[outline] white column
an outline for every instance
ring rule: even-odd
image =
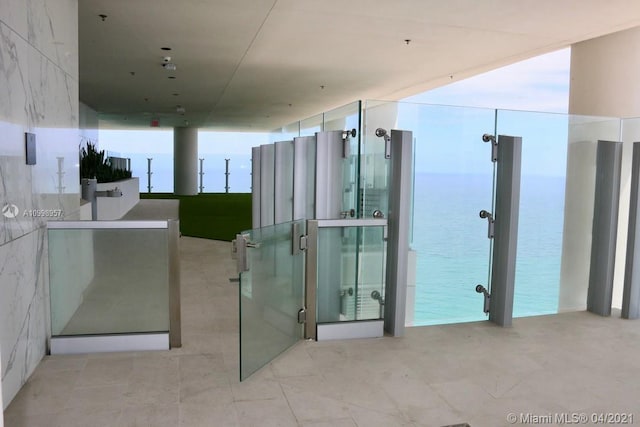
[[[194,195],[198,194],[198,129],[191,127],[176,127],[174,130],[174,194],[179,195]]]
[[[640,132],[630,132],[625,128],[621,138],[619,124],[615,119],[604,121],[573,119],[570,122],[563,250],[559,306],[560,311],[580,310],[585,308],[589,267],[595,174],[595,146],[597,139],[624,141],[622,167],[613,297],[613,307],[620,307],[624,274],[629,204],[632,142],[640,139]],[[640,72],[640,27],[572,45],[569,114],[614,117],[640,117],[640,81],[637,77]]]

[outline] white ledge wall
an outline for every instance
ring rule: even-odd
[[[122,191],[122,197],[97,197],[97,220],[116,220],[121,218],[139,202],[139,178],[135,177],[130,179],[109,183],[105,183],[97,184],[97,191],[105,191],[117,188]]]
[[[44,355],[49,331],[49,321],[46,219],[22,215],[25,211],[55,209],[61,211],[66,218],[75,219],[79,214],[78,146],[79,142],[78,67],[78,0],[44,0],[34,1],[2,0],[0,11],[0,121],[0,207],[13,203],[19,210],[18,217],[10,218],[0,215],[0,349],[3,408],[7,407]],[[36,165],[26,165],[24,140],[26,131],[36,134]],[[63,189],[58,188],[61,175]]]

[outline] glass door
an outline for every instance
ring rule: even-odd
[[[245,379],[295,343],[302,337],[302,328],[299,322],[299,313],[304,303],[304,255],[299,246],[300,238],[305,232],[305,221],[294,221],[246,231],[240,234],[235,241],[235,248],[240,274],[239,298],[240,302],[240,381]]]

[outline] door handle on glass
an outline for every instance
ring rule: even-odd
[[[251,242],[247,241],[246,243],[246,247],[251,248],[260,248],[261,244],[258,242]]]

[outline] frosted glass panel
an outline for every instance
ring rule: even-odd
[[[247,248],[247,257],[249,270],[240,274],[240,379],[245,379],[301,338],[302,329],[297,320],[298,310],[303,307],[304,256],[302,252],[292,256],[292,222],[247,231],[248,239],[253,245]],[[301,233],[305,233],[305,221],[298,221]]]
[[[168,244],[168,234],[166,229],[49,229],[49,259],[52,335],[57,336],[153,332],[169,331]]]

